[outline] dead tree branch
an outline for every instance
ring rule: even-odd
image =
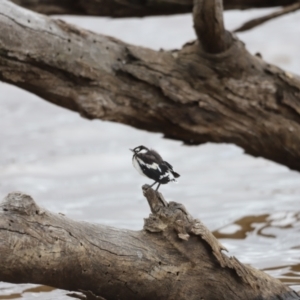
[[[300,170],[300,82],[299,78],[265,62],[247,52],[243,44],[237,40],[233,40],[230,48],[221,54],[213,55],[202,52],[197,43],[186,44],[180,51],[156,51],[127,44],[113,38],[96,34],[38,14],[22,9],[8,1],[2,0],[0,4],[0,80],[13,84],[37,95],[55,104],[78,112],[84,117],[91,119],[97,118],[122,123],[153,132],[162,132],[166,137],[183,141],[187,144],[199,144],[207,142],[226,143],[233,143],[245,149],[247,153],[256,156],[261,156],[285,165],[296,170]]]
[[[193,13],[194,23],[194,27],[199,41],[206,52],[215,54],[223,52],[228,49],[231,45],[232,40],[230,34],[226,32],[224,27],[223,16],[223,9],[222,0],[195,0],[194,3]]]
[[[65,1],[57,0],[46,1],[40,0],[12,0],[14,3],[40,13],[51,15],[52,14],[85,15],[92,15],[114,17],[140,17],[158,15],[166,15],[188,13],[192,12],[193,4],[193,0],[167,0],[145,1],[121,0],[123,1],[111,0],[63,0]],[[224,0],[224,9],[245,9],[269,7],[284,6],[297,2],[297,0]]]
[[[279,281],[262,272],[241,263],[235,258],[226,256],[222,251],[223,247],[200,221],[193,218],[182,205],[174,202],[166,203],[161,194],[144,185],[143,190],[153,213],[145,220],[144,231],[134,231],[118,229],[101,225],[94,225],[83,222],[75,222],[60,214],[53,214],[37,206],[31,197],[20,193],[9,194],[0,205],[0,280],[15,283],[27,282],[41,284],[74,291],[83,291],[88,299],[165,299],[190,300],[202,298],[207,300],[276,299],[291,300],[300,298],[296,293]]]
[[[235,32],[240,32],[244,31],[249,30],[266,22],[276,18],[296,11],[300,9],[300,2],[287,6],[282,8],[282,9],[262,17],[256,18],[245,23],[241,26],[238,28],[233,31]]]

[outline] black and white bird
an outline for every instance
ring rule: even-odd
[[[150,187],[158,183],[156,190],[156,192],[161,184],[166,184],[171,181],[176,182],[176,180],[180,175],[174,171],[172,166],[168,162],[164,161],[160,155],[156,151],[149,149],[144,146],[139,146],[133,149],[130,149],[133,153],[132,161],[133,165],[138,172],[142,175],[154,180],[155,181]]]

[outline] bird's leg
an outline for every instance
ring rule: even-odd
[[[150,187],[150,188],[156,184],[158,182],[155,181]]]
[[[157,192],[159,187],[160,187],[161,183],[159,183],[156,189]]]

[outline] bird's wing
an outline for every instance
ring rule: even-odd
[[[167,167],[171,172],[175,178],[177,178],[181,176],[176,172],[174,171],[172,165],[171,166],[168,162],[164,161],[163,163],[166,167],[167,165]]]
[[[168,169],[166,165],[162,164],[158,164],[152,161],[143,160],[138,157],[137,156],[137,161],[144,174],[148,177],[156,181],[159,181],[161,176],[162,175],[166,173]]]
[[[154,150],[152,149],[151,148],[150,153],[148,151],[147,155],[152,156],[154,159],[155,160],[159,162],[160,163],[164,162],[163,161],[162,157]]]
[[[172,170],[173,170],[173,166],[167,162],[165,161],[162,162],[165,164],[166,164],[166,166]]]

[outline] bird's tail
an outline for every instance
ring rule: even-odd
[[[174,171],[172,171],[173,176],[176,178],[180,177],[180,174],[179,174]]]

